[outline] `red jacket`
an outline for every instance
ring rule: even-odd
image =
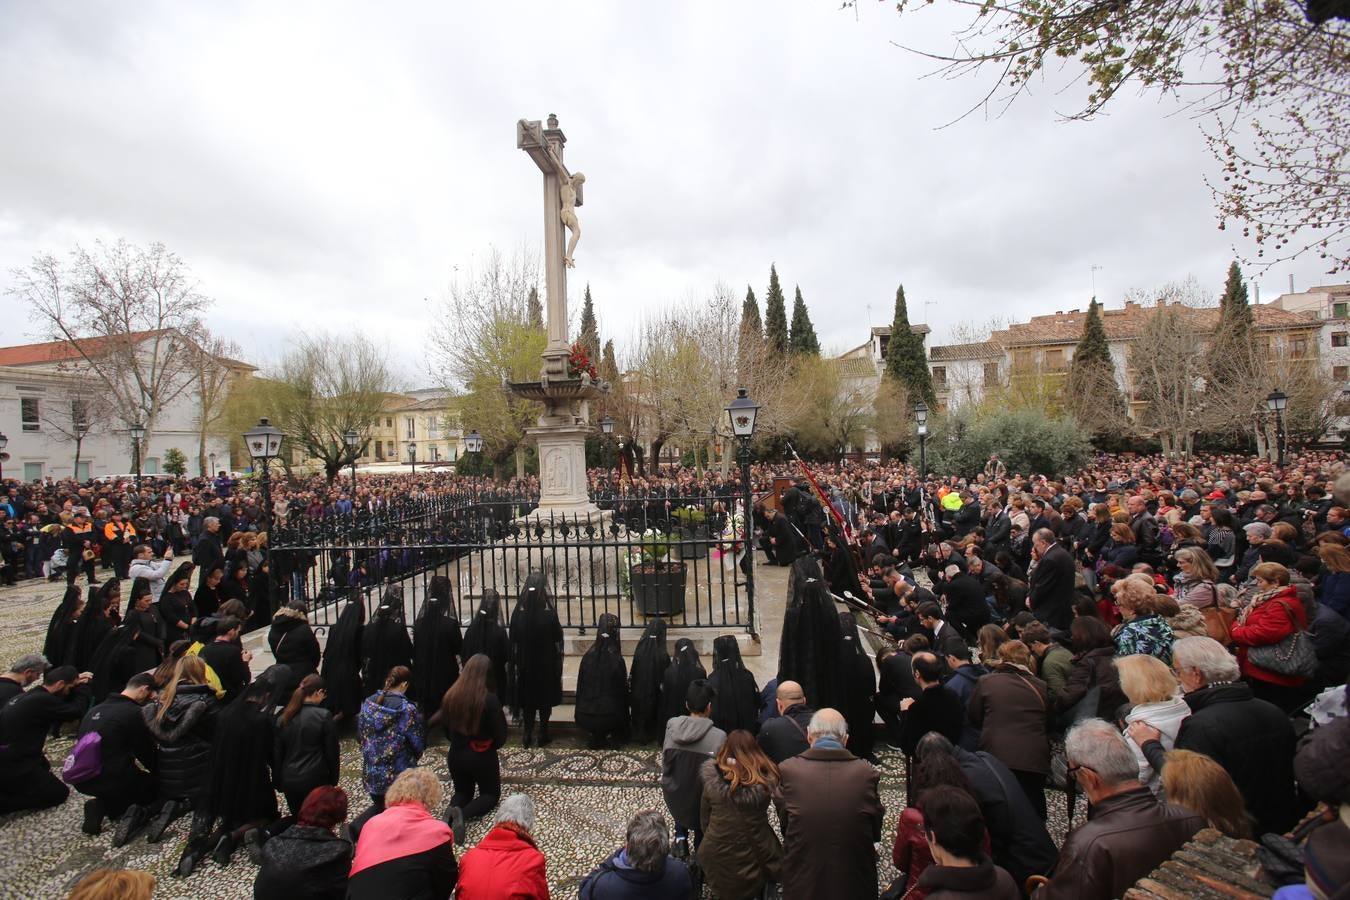
[[[498,825],[485,836],[477,846],[465,852],[460,861],[460,869],[456,900],[550,900],[545,868],[545,858],[530,838],[508,825]]]
[[[1298,687],[1305,684],[1306,678],[1284,676],[1252,664],[1248,659],[1248,648],[1277,644],[1296,629],[1305,630],[1307,626],[1306,613],[1294,587],[1286,586],[1272,598],[1250,609],[1243,623],[1234,623],[1231,629],[1232,642],[1237,647],[1240,670],[1244,676],[1287,687]]]

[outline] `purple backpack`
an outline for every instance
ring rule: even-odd
[[[79,785],[100,775],[102,766],[101,743],[101,734],[91,731],[78,739],[63,762],[61,776],[64,782],[71,785]]]

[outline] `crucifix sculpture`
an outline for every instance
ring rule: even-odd
[[[539,121],[519,120],[517,124],[517,146],[529,155],[543,174],[546,320],[548,342],[544,355],[543,379],[567,378],[566,361],[568,355],[566,269],[574,266],[573,254],[581,233],[576,211],[583,203],[584,174],[569,172],[563,160],[563,149],[567,139],[559,128],[557,116],[550,114],[545,125]],[[571,241],[564,246],[565,232],[571,229]]]

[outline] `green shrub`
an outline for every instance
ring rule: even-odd
[[[973,410],[967,414],[957,410],[936,420],[927,443],[927,458],[930,471],[938,475],[950,474],[971,477],[981,473],[991,453],[999,453],[1009,473],[1059,475],[1078,469],[1089,460],[1091,452],[1089,434],[1071,418],[1048,418],[1039,412],[1026,409],[997,409],[987,411]]]

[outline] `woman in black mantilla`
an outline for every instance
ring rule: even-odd
[[[712,717],[715,725],[728,733],[739,728],[755,733],[759,726],[760,695],[753,676],[744,666],[735,635],[722,635],[714,640],[714,667],[707,683],[716,691],[712,708]]]
[[[488,656],[491,663],[492,677],[490,684],[505,708],[509,702],[509,693],[507,689],[507,665],[510,660],[511,647],[506,629],[502,623],[500,596],[494,588],[484,588],[479,608],[465,631],[459,655],[462,664],[479,653]]]
[[[363,681],[367,697],[381,689],[390,670],[396,666],[411,667],[413,650],[404,619],[402,587],[390,585],[362,636]]]
[[[251,614],[244,628],[245,633],[269,626],[276,610],[273,605],[278,596],[283,602],[287,596],[281,593],[281,588],[273,582],[271,575],[270,559],[264,555],[257,567],[248,578],[248,590],[251,602]],[[289,584],[284,588],[289,593]]]
[[[647,624],[636,648],[631,669],[630,712],[633,739],[639,743],[646,743],[663,738],[665,720],[661,718],[662,706],[661,691],[665,674],[671,662],[666,647],[667,624],[663,618],[658,617]]]
[[[802,685],[808,705],[814,708],[838,708],[841,702],[839,653],[840,649],[839,621],[834,602],[826,590],[819,564],[812,557],[801,557],[792,565],[796,576],[791,599],[785,611],[777,676],[778,682],[795,681]]]
[[[189,637],[192,625],[198,617],[195,601],[189,590],[190,577],[194,567],[192,563],[188,562],[180,565],[170,574],[166,582],[158,604],[158,612],[163,623],[165,636],[171,641]]]
[[[211,563],[208,570],[203,572],[199,581],[199,585],[193,599],[199,617],[203,618],[215,615],[224,598],[220,595],[220,586],[224,578],[224,567],[218,563]]]
[[[413,678],[409,696],[419,705],[425,717],[430,717],[439,706],[446,692],[458,677],[459,668],[457,656],[462,644],[460,623],[453,613],[451,598],[451,583],[445,575],[435,575],[430,580],[427,599],[420,612],[413,629]]]
[[[50,619],[43,647],[43,654],[52,666],[65,664],[71,655],[73,647],[73,638],[78,620],[84,608],[83,592],[78,586],[70,585],[66,590],[62,600]]]
[[[873,760],[874,731],[873,726],[874,708],[873,699],[877,688],[875,670],[859,639],[857,623],[852,614],[846,611],[837,613],[840,635],[840,695],[836,709],[843,714],[848,725],[850,751],[862,758]]]
[[[365,604],[360,589],[353,589],[347,603],[334,626],[330,629],[323,656],[321,672],[327,687],[327,705],[337,721],[352,721],[365,698],[360,669],[360,650],[365,619]]]
[[[600,616],[596,625],[597,634],[595,642],[580,661],[576,696],[575,715],[577,725],[590,734],[589,747],[594,750],[606,746],[617,749],[627,731],[628,719],[627,672],[621,650],[618,616],[606,613]]]
[[[541,720],[539,746],[550,744],[549,724],[553,707],[562,702],[562,632],[559,620],[549,598],[547,581],[542,572],[532,571],[527,577],[511,619],[509,635],[516,674],[517,705],[523,712],[523,746],[528,747],[533,743],[536,714]]]
[[[95,588],[90,588],[88,600],[75,626],[72,637],[69,663],[76,666],[79,671],[91,671],[96,653],[116,627],[116,623],[109,617],[109,608],[120,601],[119,582],[114,578],[109,578]]]
[[[697,648],[691,639],[681,637],[675,644],[673,661],[663,674],[661,696],[661,718],[658,724],[658,733],[664,734],[665,726],[669,719],[687,714],[685,698],[689,686],[693,681],[706,679],[707,673],[701,662]]]
[[[147,579],[139,577],[133,580],[126,613],[121,628],[125,636],[125,642],[114,665],[115,681],[108,687],[108,692],[120,691],[131,676],[137,673],[154,670],[162,660],[165,648],[165,638],[162,622],[153,607],[153,597],[150,583]]]

